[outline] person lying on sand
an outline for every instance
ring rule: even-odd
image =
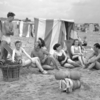
[[[43,74],[47,74],[47,70],[46,72],[42,67],[38,57],[33,57],[32,59],[28,53],[27,55],[27,53],[24,49],[23,47],[22,49],[22,42],[20,41],[16,41],[15,44],[15,49],[13,50],[12,59],[13,62],[17,62],[21,61],[21,63],[23,67],[28,66],[30,66],[33,62],[33,64],[37,64],[36,65]],[[28,60],[24,60],[22,57],[23,52],[29,59]]]
[[[51,55],[50,54],[47,50],[42,49],[41,46],[37,40],[36,43],[35,43],[33,51],[31,53],[31,57],[39,57],[40,61],[43,66],[44,69],[49,70],[53,70],[56,66],[56,69],[60,70],[59,69],[60,65],[61,66],[57,60]]]
[[[98,70],[100,70],[100,44],[99,43],[95,43],[93,47],[94,52],[91,53],[93,54],[89,55],[91,56],[87,58],[87,62],[86,62],[88,70],[89,69],[90,69],[94,68]]]
[[[78,67],[80,65],[78,63],[70,59],[68,54],[62,49],[60,44],[58,43],[56,43],[53,47],[54,51],[55,49],[54,56],[57,60],[58,60],[62,67],[63,66],[66,68],[71,68]]]
[[[79,40],[77,38],[75,41],[74,39],[73,45],[71,47],[71,51],[73,56],[72,57],[73,61],[74,59],[78,59],[80,62],[83,68],[85,67],[84,61],[85,63],[85,58],[82,52],[81,48],[79,44]]]

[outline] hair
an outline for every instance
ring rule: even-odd
[[[7,17],[14,17],[16,15],[12,12],[8,12]]]
[[[99,49],[100,49],[100,44],[99,43],[95,43],[94,46]]]
[[[23,43],[21,41],[17,41],[16,40],[15,45],[18,43]]]
[[[74,39],[73,44],[71,45],[75,45],[75,42],[80,40],[76,39]],[[78,43],[78,45],[79,45],[79,44]]]
[[[58,50],[56,49],[61,45],[58,43],[56,43],[53,47],[54,50]]]
[[[41,41],[41,45],[40,43],[41,47],[43,47],[45,46],[45,41],[41,38],[38,39]]]

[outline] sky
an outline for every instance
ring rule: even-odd
[[[100,0],[0,0],[0,17],[6,17],[7,13],[10,12],[10,11],[15,13],[17,15],[14,17],[21,19],[25,19],[27,17],[31,19],[32,21],[34,18],[35,17],[42,18],[46,18],[61,19],[65,19],[72,20],[72,19],[77,23],[87,23],[85,22],[94,23],[100,23]]]

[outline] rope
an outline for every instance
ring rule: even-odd
[[[62,83],[63,83],[67,86],[62,90],[68,92],[72,92],[73,84],[72,80],[68,78],[63,79],[65,80],[60,80],[60,89],[62,89],[62,85],[61,87]]]

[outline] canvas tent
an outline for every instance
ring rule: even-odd
[[[72,20],[65,20],[51,19],[46,19],[34,18],[34,27],[35,41],[40,37],[45,40],[45,41],[47,48],[50,52],[51,53],[53,53],[53,45],[56,43],[60,43],[63,47],[64,45],[64,40],[69,40],[71,37],[71,30],[72,30],[74,25],[74,21]]]

